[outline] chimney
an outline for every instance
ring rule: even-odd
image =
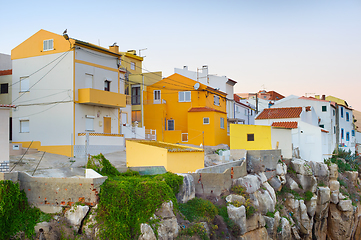
[[[113,46],[109,46],[109,50],[112,52],[119,54],[119,46],[117,45],[111,45]]]
[[[134,55],[136,55],[136,50],[129,50],[126,52]]]
[[[188,66],[183,66],[184,71],[185,70],[188,70]]]
[[[322,100],[325,100],[325,95],[322,95]]]
[[[202,73],[206,75],[208,75],[208,66],[207,65],[203,65],[202,68]]]

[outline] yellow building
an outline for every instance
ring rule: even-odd
[[[126,158],[127,163],[127,167],[154,166],[164,166],[166,170],[175,173],[183,173],[194,172],[198,169],[204,168],[204,150],[199,148],[187,147],[180,145],[161,142],[141,140],[126,140],[127,151]]]
[[[257,150],[267,150],[272,149],[271,136],[271,126],[251,125],[235,124],[231,124],[230,127],[231,136],[230,137],[230,149],[236,149]]]
[[[178,74],[174,74],[152,85],[148,86],[144,94],[144,124],[147,129],[156,129],[157,133],[157,140],[172,143],[181,143],[199,145],[215,146],[219,144],[229,144],[229,137],[227,133],[226,93],[220,91]]]

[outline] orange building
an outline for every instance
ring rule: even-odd
[[[144,93],[144,124],[147,129],[156,129],[157,133],[157,140],[172,143],[181,143],[199,145],[215,146],[219,144],[229,144],[229,137],[227,133],[226,93],[220,91],[178,74],[174,74],[148,87]]]

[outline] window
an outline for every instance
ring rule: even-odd
[[[20,80],[20,92],[25,92],[29,91],[29,80],[28,76],[26,77],[21,77]]]
[[[160,103],[161,101],[161,90],[155,90],[153,91],[154,99],[154,103]]]
[[[174,121],[172,118],[171,120],[167,120],[168,130],[172,130],[173,132],[174,128]]]
[[[343,107],[340,108],[341,112],[341,118],[343,118]]]
[[[224,118],[220,118],[220,128],[224,129]]]
[[[208,117],[204,117],[206,118],[203,118],[203,124],[209,124],[210,122]]]
[[[107,80],[105,80],[104,83],[104,91],[110,91],[110,85],[111,81]]]
[[[0,93],[1,94],[7,94],[8,92],[8,83],[3,83],[5,84],[1,84]]]
[[[335,110],[333,110],[333,116],[335,116]]]
[[[138,85],[136,86],[132,86],[132,93],[131,97],[132,99],[132,105],[140,105],[140,99],[141,101],[140,96],[141,98],[140,93],[140,86]]]
[[[191,102],[191,92],[189,91],[183,91],[185,92],[181,92],[177,93],[179,94],[179,102]]]
[[[346,132],[346,141],[349,141],[350,136],[349,132]]]
[[[44,40],[43,43],[43,51],[46,51],[53,50],[53,39],[49,39],[51,40]]]
[[[355,130],[353,130],[351,132],[353,137],[354,135],[355,137]]]
[[[327,106],[322,106],[322,112],[327,112]]]
[[[344,129],[342,127],[341,132],[341,138],[344,139]]]
[[[182,136],[182,142],[188,142],[188,133],[182,133],[181,138]]]
[[[254,134],[247,134],[247,141],[254,141]]]
[[[253,114],[253,110],[249,111],[251,112],[251,117]]]
[[[138,121],[136,122],[141,122],[142,118],[141,117],[141,111],[137,110],[138,111],[132,111],[132,122]]]
[[[29,120],[27,119],[23,119],[25,120],[20,120],[20,133],[29,133]]]
[[[334,126],[334,134],[336,134],[336,126]]]
[[[319,127],[324,128],[324,125],[322,124],[320,125],[319,126]]]
[[[86,115],[85,118],[85,131],[94,131],[94,120],[95,116]]]
[[[349,114],[350,113],[346,112],[346,121],[349,121]]]
[[[135,70],[135,62],[131,62],[130,68],[132,69],[130,70]]]
[[[214,105],[215,105],[219,106],[220,104],[220,97],[216,95],[214,95]]]

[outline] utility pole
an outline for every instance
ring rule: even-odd
[[[202,132],[203,138],[203,151],[204,149],[204,131]]]
[[[339,130],[340,132],[339,127],[339,112],[338,105],[339,104],[335,103],[336,111],[335,109],[336,113],[335,115],[336,121],[335,119],[336,135],[336,146],[335,151],[336,149],[336,154],[338,154],[339,142],[339,137],[340,133]]]

